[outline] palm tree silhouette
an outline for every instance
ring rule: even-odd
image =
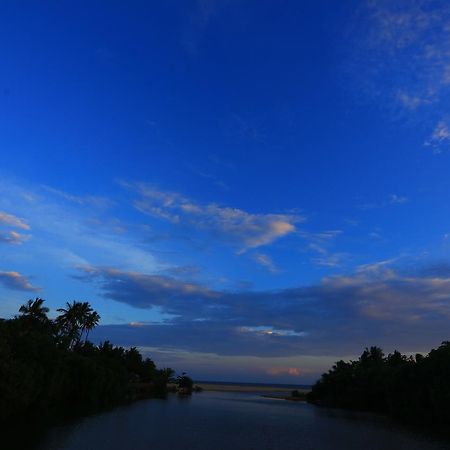
[[[30,299],[28,302],[20,307],[19,312],[24,316],[33,318],[39,321],[43,322],[47,320],[47,313],[49,312],[49,308],[43,306],[44,300],[40,298],[36,298],[35,300]]]
[[[78,323],[79,313],[81,303],[74,301],[72,303],[66,302],[66,308],[60,308],[56,310],[62,314],[56,318],[56,322],[61,333],[68,341],[68,345],[71,349],[75,343],[75,342],[79,341],[79,337],[80,331]]]
[[[59,308],[57,311],[62,313],[56,320],[62,332],[67,338],[69,343],[69,347],[72,348],[80,342],[82,335],[86,332],[86,341],[90,331],[97,325],[100,319],[100,315],[95,311],[92,308],[88,302],[81,302],[73,301],[72,303],[66,302],[66,308]]]
[[[100,315],[90,307],[90,305],[86,302],[84,302],[82,310],[82,333],[86,332],[85,338],[85,342],[87,341],[90,331],[95,328],[98,324],[100,319]]]

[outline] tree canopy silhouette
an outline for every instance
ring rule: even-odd
[[[23,305],[19,308],[19,312],[24,316],[30,317],[40,321],[44,321],[48,320],[47,315],[49,308],[43,306],[44,300],[40,298],[36,298],[35,300],[29,299],[27,303]]]
[[[106,341],[97,346],[87,340],[89,333],[99,323],[100,317],[88,302],[67,302],[65,307],[57,310],[60,314],[55,320],[50,320],[47,315],[49,311],[40,297],[29,301],[20,307],[18,316],[8,320],[0,319],[0,424],[19,418],[29,417],[36,414],[48,414],[60,417],[83,414],[145,396],[165,395],[167,383],[174,372],[170,369],[159,370],[150,358],[143,358],[136,348],[126,349],[122,347],[117,347]]]
[[[436,425],[450,425],[450,347],[450,342],[445,341],[436,349],[431,350],[428,355],[406,356],[397,351],[385,356],[382,350],[377,347],[366,348],[357,361],[338,361],[328,372],[323,374],[319,381],[313,386],[308,398],[310,402],[323,406],[372,411],[391,414],[405,420]]]

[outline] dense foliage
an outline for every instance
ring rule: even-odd
[[[343,408],[372,411],[391,414],[408,421],[428,422],[434,425],[450,425],[450,342],[443,342],[439,348],[431,350],[429,354],[425,356],[418,354],[414,357],[408,357],[396,351],[386,357],[380,348],[374,347],[365,350],[358,360],[348,362],[338,361],[328,373],[323,374],[321,378],[313,387],[308,397],[309,401],[320,405]]]
[[[100,317],[88,304],[79,302],[67,303],[66,308],[58,310],[61,314],[54,321],[47,318],[48,308],[44,307],[42,299],[31,300],[20,308],[20,315],[10,320],[0,319],[0,423],[34,413],[62,416],[78,415],[94,411],[140,397],[165,393],[167,383],[174,373],[171,369],[158,370],[152,360],[143,358],[136,348],[125,349],[104,341],[98,347],[87,340],[88,334],[97,324]]]
[[[176,385],[179,393],[190,394],[192,393],[194,383],[192,379],[184,372],[181,375],[176,378]]]

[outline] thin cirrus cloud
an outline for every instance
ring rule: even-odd
[[[0,225],[30,230],[29,222],[33,227],[33,239],[26,243],[27,252],[46,258],[47,263],[56,265],[55,275],[59,274],[67,267],[88,263],[101,264],[103,259],[113,264],[121,264],[129,269],[139,267],[143,270],[157,270],[158,264],[153,254],[141,245],[137,234],[126,233],[122,222],[113,216],[108,207],[114,203],[101,197],[91,196],[75,196],[69,193],[39,185],[20,184],[13,180],[4,179],[0,180],[0,211],[9,211],[0,213]],[[9,230],[1,231],[0,243],[19,244],[30,237],[25,234]],[[12,256],[17,250],[16,246],[8,246]]]
[[[136,345],[178,348],[195,351],[205,351],[224,355],[283,356],[302,355],[332,355],[355,354],[364,346],[376,344],[390,349],[393,341],[401,351],[422,351],[444,339],[448,332],[448,321],[450,317],[450,280],[447,273],[427,273],[423,271],[409,275],[383,264],[366,265],[350,275],[323,278],[318,284],[271,291],[228,291],[212,290],[202,284],[182,282],[173,278],[126,272],[108,268],[83,268],[81,278],[98,286],[105,298],[143,309],[159,308],[173,317],[160,324],[137,327],[123,325],[100,327],[96,336],[100,338],[110,332],[123,346],[134,341]]]
[[[330,252],[330,246],[336,238],[342,234],[342,230],[329,230],[315,233],[301,231],[297,234],[308,243],[307,248],[314,256],[311,259],[312,264],[323,267],[335,268],[340,266],[346,258],[347,255],[343,253],[336,253]]]
[[[389,87],[385,86],[398,101],[407,109],[416,109],[421,106],[433,104],[440,101],[447,92],[450,78],[448,55],[450,48],[450,38],[447,31],[450,23],[450,8],[447,2],[428,0],[411,0],[407,2],[394,2],[387,0],[374,0],[366,3],[369,17],[369,27],[366,34],[366,43],[372,51],[371,57],[383,54],[388,58],[397,59],[397,65],[386,70],[395,70],[393,82]]]
[[[253,260],[260,265],[268,270],[269,272],[273,273],[277,273],[280,271],[279,270],[275,264],[269,256],[263,253],[255,253],[257,254],[253,255]]]
[[[0,226],[8,228],[13,228],[21,230],[27,230],[27,232],[31,228],[25,220],[14,215],[4,211],[0,211]],[[31,237],[30,235],[21,233],[15,230],[8,230],[6,231],[0,231],[0,243],[17,245],[21,244]]]
[[[22,219],[12,214],[0,211],[0,225],[4,225],[17,228],[24,230],[29,230],[30,226]]]
[[[19,245],[23,243],[25,241],[31,236],[23,234],[22,234],[15,231],[9,231],[7,232],[0,232],[0,242],[8,244]]]
[[[115,204],[111,199],[104,197],[89,195],[82,196],[76,195],[51,187],[52,186],[43,185],[42,188],[46,191],[62,199],[72,203],[77,204],[81,206],[89,206],[101,209],[106,209],[113,206]]]
[[[430,137],[425,143],[425,145],[431,147],[434,153],[441,153],[444,146],[450,147],[450,130],[448,125],[446,121],[440,120],[437,124]]]
[[[363,24],[364,29],[360,29],[362,45],[355,48],[358,73],[354,72],[368,93],[378,99],[377,104],[382,103],[388,107],[396,118],[406,113],[408,117],[417,120],[428,128],[429,138],[424,141],[425,146],[432,149],[434,153],[440,153],[449,146],[448,124],[450,89],[450,36],[448,32],[450,25],[450,5],[447,1],[421,0],[412,0],[401,2],[386,0],[369,0],[364,3],[359,13],[367,20],[354,22]],[[387,101],[380,102],[380,97]]]
[[[305,220],[302,216],[294,214],[250,213],[241,209],[222,206],[214,203],[200,204],[178,193],[163,191],[141,183],[132,185],[123,183],[126,187],[130,188],[139,194],[140,198],[134,201],[135,208],[144,213],[153,217],[176,224],[180,224],[207,231],[220,235],[225,240],[239,247],[238,252],[244,252],[249,249],[256,248],[269,244],[296,231],[296,224]]]
[[[392,193],[388,195],[386,200],[376,203],[377,202],[369,203],[365,203],[358,206],[362,210],[368,210],[382,208],[389,206],[404,205],[410,201],[408,197],[401,195]]]
[[[389,203],[392,204],[403,204],[408,202],[409,200],[406,196],[402,196],[395,194],[390,194],[389,197]]]
[[[33,286],[27,278],[23,275],[15,271],[0,271],[0,282],[4,287],[9,289],[22,291],[39,292],[40,288]]]

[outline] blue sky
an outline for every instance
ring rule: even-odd
[[[356,356],[365,346],[380,345],[387,351],[422,352],[449,338],[450,294],[450,179],[447,174],[450,161],[450,6],[445,1],[294,1],[200,0],[156,2],[89,2],[2,3],[0,18],[1,59],[0,84],[0,316],[11,317],[29,297],[42,296],[53,311],[67,300],[89,300],[103,319],[93,338],[139,348],[160,364],[206,379],[302,383],[313,381],[337,359]]]

